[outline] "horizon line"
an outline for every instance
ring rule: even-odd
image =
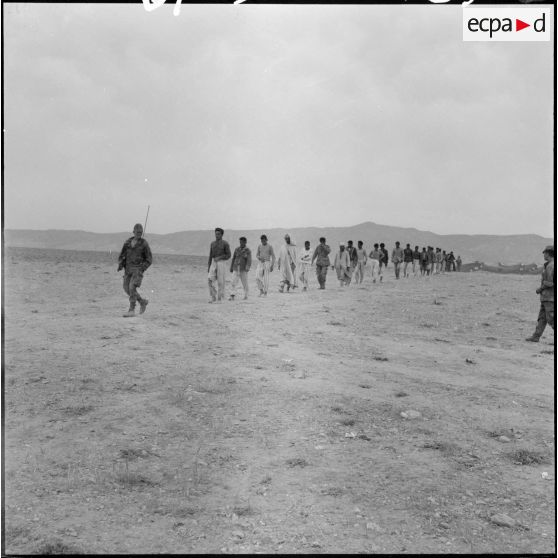
[[[422,230],[411,226],[410,227],[378,224],[372,221],[366,221],[354,225],[340,226],[312,226],[274,227],[253,229],[235,228],[224,228],[225,234],[229,231],[242,231],[258,233],[276,230],[282,231],[286,230],[305,229],[346,229],[358,227],[365,225],[372,225],[381,227],[414,230],[419,233],[423,233],[432,234],[438,236],[484,236],[499,237],[522,236],[536,236],[540,238],[551,239],[555,237],[549,236],[545,236],[535,233],[519,233],[505,234],[483,233],[448,233],[446,234],[438,233],[428,230]],[[130,234],[126,231],[97,232],[80,229],[60,229],[56,228],[42,229],[18,228],[3,228],[3,232],[12,231],[53,232],[78,232],[82,233],[103,235],[122,234]],[[150,234],[161,236],[165,236],[183,233],[213,232],[215,228],[207,229],[185,229],[173,232],[165,233],[159,233],[150,231],[146,233],[146,236]]]

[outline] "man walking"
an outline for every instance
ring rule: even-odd
[[[404,278],[408,278],[409,274],[407,270],[410,264],[411,266],[413,262],[413,251],[410,247],[410,243],[406,243],[406,247],[403,251],[403,259],[404,265],[403,269],[404,273]]]
[[[541,303],[536,328],[534,334],[526,339],[527,341],[538,342],[548,324],[554,331],[555,327],[555,299],[554,295],[555,277],[555,264],[554,260],[555,254],[555,247],[549,245],[544,249],[543,254],[545,261],[542,273],[541,285],[535,292],[540,295]]]
[[[299,278],[302,284],[302,290],[307,292],[310,270],[311,266],[312,254],[310,248],[310,242],[306,240],[304,244],[305,248],[301,254],[299,258],[299,272],[300,270]]]
[[[350,275],[348,279],[347,285],[351,283],[352,278],[358,264],[358,260],[357,249],[353,245],[353,241],[349,240],[347,243],[347,252],[349,257],[350,265]]]
[[[380,276],[380,282],[382,279],[382,273],[380,263],[382,257],[382,253],[379,249],[378,243],[375,243],[373,246],[374,249],[370,252],[369,256],[369,260],[371,268],[371,272],[373,283],[376,283],[376,279]]]
[[[230,247],[227,241],[223,240],[224,230],[218,226],[215,230],[215,236],[216,240],[211,243],[208,264],[208,282],[210,297],[209,303],[217,301],[223,301],[225,297],[225,283],[227,266],[226,261],[231,258],[231,252]],[[217,282],[217,289],[214,287]]]
[[[445,250],[442,250],[441,265],[441,273],[444,274],[448,271],[447,265],[448,267],[447,260],[447,255]]]
[[[442,263],[442,253],[440,248],[436,246],[435,259],[435,264],[436,268],[434,273],[439,274],[441,273]]]
[[[297,286],[296,268],[297,264],[297,253],[295,244],[291,243],[290,234],[285,234],[285,243],[281,247],[277,259],[277,268],[281,273],[281,278],[279,292],[283,293],[286,285],[288,293],[291,287],[294,290]]]
[[[347,251],[345,251],[345,244],[340,242],[339,250],[336,254],[334,262],[332,269],[336,269],[337,276],[341,287],[344,286],[349,285],[351,279],[350,264],[350,259]]]
[[[355,283],[362,284],[365,274],[365,268],[367,260],[367,256],[366,251],[363,247],[363,241],[359,240],[357,243],[358,247],[356,251],[357,255],[357,264],[354,276],[355,278]]]
[[[382,281],[383,276],[382,272],[382,268],[385,266],[386,270],[387,269],[389,257],[388,255],[388,251],[385,247],[385,243],[380,243],[380,250],[381,254],[380,263],[380,281]]]
[[[234,300],[236,295],[237,286],[239,281],[242,283],[244,294],[244,301],[248,298],[249,287],[248,284],[248,273],[250,269],[252,260],[250,249],[246,246],[247,241],[246,237],[239,237],[240,246],[236,248],[231,261],[230,271],[234,274],[233,277],[231,287],[231,293],[228,300]]]
[[[119,256],[117,272],[124,269],[123,286],[124,290],[129,297],[129,310],[122,317],[134,317],[136,302],[140,303],[140,314],[144,313],[148,303],[148,299],[142,297],[138,291],[143,279],[143,273],[152,265],[152,254],[148,242],[142,237],[143,233],[143,226],[139,223],[134,225],[132,237],[125,241]]]
[[[420,260],[421,264],[421,275],[423,276],[426,274],[428,265],[429,255],[426,250],[426,247],[423,247],[422,251],[420,255],[421,256]]]
[[[419,248],[418,244],[415,248],[413,252],[413,273],[415,277],[416,277],[421,267],[421,251],[420,253]]]
[[[269,285],[269,273],[273,271],[273,267],[275,263],[275,255],[272,246],[268,244],[267,236],[264,234],[260,236],[261,243],[258,247],[256,257],[258,261],[257,271],[256,272],[257,276],[256,281],[260,292],[259,296],[267,296]]]
[[[319,289],[323,290],[325,287],[327,273],[330,263],[329,254],[331,250],[329,246],[326,243],[326,238],[322,236],[319,240],[320,244],[316,248],[313,255],[311,265],[316,261],[316,273],[319,284]]]
[[[400,242],[396,240],[395,247],[392,251],[392,261],[394,265],[396,279],[400,279],[400,267],[403,260],[403,251],[400,246]]]

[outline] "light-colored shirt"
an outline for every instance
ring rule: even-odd
[[[350,260],[349,255],[347,251],[343,251],[343,252],[340,251],[336,253],[334,264],[334,267],[350,267]]]
[[[312,251],[309,249],[304,249],[301,253],[300,258],[299,256],[299,261],[301,265],[310,265],[311,263],[312,255]]]

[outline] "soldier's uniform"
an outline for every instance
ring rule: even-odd
[[[129,310],[125,317],[133,316],[135,310],[136,302],[140,303],[140,313],[144,313],[148,300],[142,297],[137,289],[142,285],[143,273],[152,265],[152,254],[148,242],[143,238],[130,237],[124,244],[119,257],[118,271],[124,268],[125,272],[123,280],[123,286],[124,290],[129,297],[129,301],[130,305]]]
[[[554,255],[545,263],[543,268],[540,288],[536,290],[540,295],[541,306],[539,311],[535,333],[526,340],[538,342],[548,324],[554,331],[555,325],[555,297],[554,293],[555,281],[555,270]],[[543,251],[554,254],[554,247],[549,246]]]

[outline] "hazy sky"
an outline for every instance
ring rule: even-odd
[[[348,226],[366,221],[429,230],[436,233],[497,234],[533,233],[553,237],[553,62],[552,42],[483,43],[462,42],[462,7],[445,5],[333,6],[182,5],[180,16],[173,16],[174,1],[148,14],[141,5],[4,4],[5,228],[79,229],[97,232],[125,231],[145,219],[147,205],[151,206],[147,230],[155,234],[214,227],[260,229],[275,227]]]

